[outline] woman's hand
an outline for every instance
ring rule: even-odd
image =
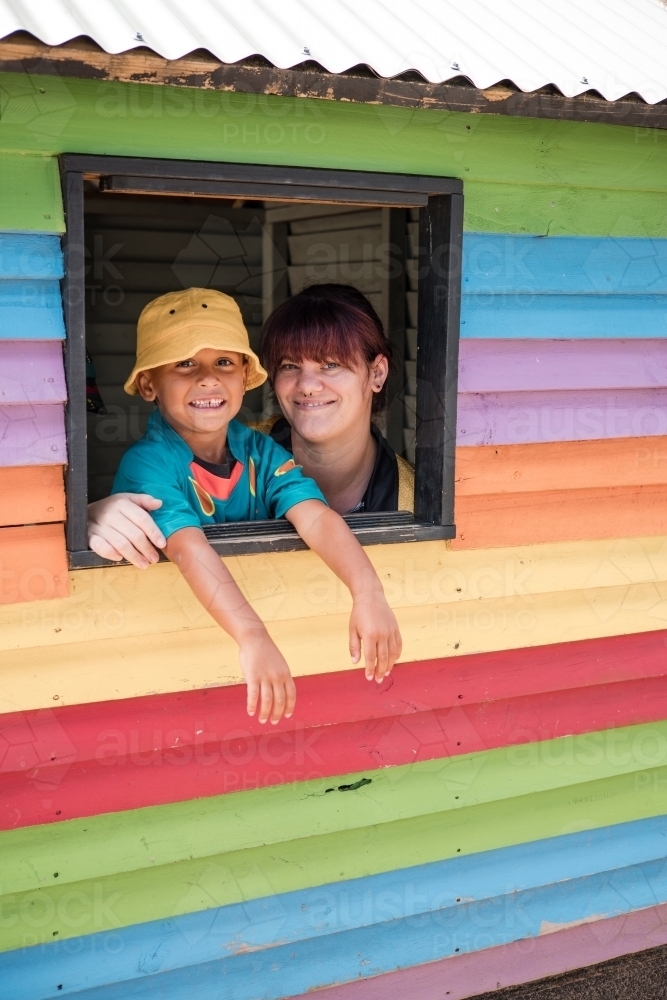
[[[368,681],[375,679],[378,684],[390,673],[393,666],[400,656],[402,649],[402,641],[396,617],[389,606],[381,589],[380,591],[355,597],[349,624],[349,645],[352,662],[356,664],[360,662],[363,648],[365,664],[365,675]]]
[[[293,713],[296,699],[296,688],[287,663],[268,633],[264,630],[264,635],[255,635],[240,641],[239,657],[240,663],[247,685],[247,711],[250,716],[254,715],[259,701],[259,722],[263,724],[270,718],[272,724],[276,724],[283,715],[289,719]]]
[[[164,548],[166,543],[163,535],[148,512],[159,508],[163,502],[146,494],[120,493],[88,505],[88,540],[91,549],[102,557],[114,561],[125,559],[137,567],[144,569],[160,558],[156,548]]]

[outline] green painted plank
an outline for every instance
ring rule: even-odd
[[[448,812],[420,816],[244,850],[220,853],[225,838],[221,834],[216,855],[158,867],[155,843],[145,847],[146,858],[154,867],[61,885],[54,877],[61,859],[55,845],[47,885],[38,890],[6,895],[1,901],[0,952],[50,942],[334,882],[387,872],[410,866],[483,851],[664,814],[667,766],[568,786]],[[367,800],[356,800],[359,811],[366,807]]]
[[[558,236],[667,237],[667,192],[616,191],[571,187],[481,183],[465,183],[465,228],[470,231],[532,234]]]
[[[202,857],[237,850],[387,823],[397,819],[447,812],[641,770],[645,766],[667,766],[667,721],[516,746],[348,775],[286,784],[1,832],[0,837],[0,894],[38,888],[51,879],[54,853],[59,859],[59,883],[135,869],[151,864],[168,864],[190,857]],[[660,741],[652,759],[643,757],[645,741]],[[344,793],[327,790],[365,780],[361,787]]]
[[[60,233],[65,231],[61,190],[57,162],[53,156],[42,156],[0,153],[0,231],[10,231]]]
[[[252,896],[293,889],[537,839],[577,829],[636,819],[665,812],[661,783],[645,772],[657,767],[667,772],[667,721],[386,769],[333,779],[322,779],[12,831],[0,834],[0,883],[3,906],[47,908],[44,892],[53,899],[57,919],[59,900],[78,893],[110,892],[109,885],[123,884],[119,904],[128,923],[168,916],[181,898],[186,911],[199,908],[201,894],[211,896],[210,906],[236,901],[240,886]],[[201,892],[190,889],[210,864],[227,887],[213,894],[204,876]],[[15,935],[24,918],[4,925],[12,941],[0,947],[19,947]],[[351,785],[363,777],[373,779],[353,790],[327,792],[341,784]],[[57,931],[64,936],[68,928],[66,915]],[[257,872],[257,889],[247,888]]]
[[[467,227],[478,230],[581,235],[667,236],[667,131],[597,124],[404,109],[336,102],[44,77],[32,78],[27,74],[1,74],[2,121],[1,148],[55,153],[71,151],[360,169],[457,176],[465,180],[467,200]]]

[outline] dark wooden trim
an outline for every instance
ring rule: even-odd
[[[68,458],[66,473],[67,518],[66,525],[67,546],[69,550],[87,549],[87,424],[85,330],[85,302],[83,176],[81,172],[67,172],[62,174],[63,197],[67,230],[63,242],[65,265],[65,277],[62,284],[64,315],[66,329],[65,352],[65,367],[68,395],[66,410],[66,427]]]
[[[246,181],[207,181],[176,178],[131,177],[114,175],[100,177],[100,191],[136,195],[149,194],[222,198],[258,199],[283,202],[287,196],[296,199],[300,202],[372,206],[396,206],[398,202],[403,207],[419,207],[427,201],[427,194],[386,191],[372,191],[365,189],[321,187],[302,185],[290,185],[288,194],[284,185],[264,182],[260,184]]]
[[[394,196],[393,204],[398,204],[402,195],[414,195],[420,198],[419,204],[425,204],[426,197],[463,192],[462,181],[455,178],[381,172],[276,166],[228,162],[216,162],[107,156],[68,153],[61,156],[62,170],[82,172],[86,177],[102,179],[101,190],[113,190],[114,180],[131,179],[136,184],[155,184],[153,188],[141,187],[142,191],[164,192],[159,183],[169,183],[169,193],[179,193],[177,180],[185,181],[179,192],[187,195],[187,187],[197,182],[252,184],[255,198],[264,199],[264,188],[279,188],[283,199],[303,200],[301,191],[311,188],[319,201],[326,201],[326,195],[337,192],[336,201],[341,201],[341,192],[351,196],[364,192],[370,196],[389,194]]]
[[[47,46],[22,31],[0,42],[0,71],[63,76],[86,79],[277,96],[298,97],[420,109],[535,118],[559,119],[642,127],[667,128],[667,101],[654,105],[647,104],[634,94],[611,103],[593,92],[568,99],[552,88],[528,94],[501,83],[482,90],[464,82],[429,83],[420,79],[382,79],[367,71],[332,74],[313,64],[290,69],[279,69],[253,59],[225,65],[203,50],[172,62],[142,47],[116,55],[106,53],[93,43],[79,38],[61,46]]]
[[[221,556],[229,556],[260,553],[298,551],[308,549],[306,545],[289,522],[281,520],[223,524],[204,528],[205,533],[213,549]],[[362,545],[393,544],[421,541],[450,539],[455,537],[455,529],[453,525],[442,526],[417,522],[413,516],[406,512],[386,513],[348,515],[345,519]],[[70,569],[92,568],[115,565],[127,565],[127,563],[114,563],[99,556],[87,549],[69,552]]]
[[[406,263],[407,211],[401,208],[394,208],[382,212],[382,229],[381,244],[385,246],[384,261],[388,272],[383,284],[383,307],[381,316],[387,336],[392,348],[395,371],[388,379],[388,402],[385,435],[393,449],[399,454],[404,453],[404,420],[405,412],[404,399],[405,382],[404,371],[406,328]]]
[[[415,515],[418,520],[435,524],[454,524],[454,478],[461,269],[463,225],[463,195],[429,198],[428,206],[420,211],[418,258],[418,321],[415,480]]]

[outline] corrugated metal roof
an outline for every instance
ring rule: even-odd
[[[527,93],[553,83],[568,98],[594,89],[610,102],[633,92],[651,104],[667,99],[667,10],[659,0],[339,0],[91,0],[0,0],[0,38],[24,29],[48,45],[58,45],[82,35],[90,37],[106,52],[119,53],[144,45],[168,60],[178,59],[197,49],[206,49],[223,63],[232,63],[259,54],[279,68],[289,68],[311,59],[334,74],[364,63],[380,76],[390,78],[414,69],[433,84],[464,76],[481,90],[507,79]]]

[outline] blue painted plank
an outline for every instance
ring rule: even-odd
[[[255,900],[0,955],[0,980],[3,984],[3,1000],[34,1000],[77,993],[82,998],[217,996],[223,981],[225,997],[241,1000],[290,996],[324,985],[376,974],[538,935],[545,921],[556,924],[627,912],[667,900],[667,817],[659,817],[530,843],[282,895],[271,895]],[[72,916],[81,922],[104,901],[81,900],[73,887]],[[215,881],[229,878],[226,868],[210,866],[205,887],[214,892]]]
[[[20,234],[0,233],[0,280],[15,279],[61,279],[64,275],[63,257],[59,237],[55,235],[39,234]]]
[[[465,233],[463,243],[463,292],[468,293],[494,294],[507,293],[534,294],[539,293],[623,293],[667,293],[667,240],[570,237],[542,237],[515,235]]]
[[[461,319],[461,338],[502,338],[507,339],[530,338],[548,339],[639,338],[667,338],[667,298],[657,295],[466,295],[462,296]]]
[[[324,941],[312,938],[266,951],[236,955],[223,961],[214,961],[138,980],[81,992],[77,1000],[181,1000],[219,1000],[281,1000],[337,983],[380,975],[388,964],[392,972],[448,957],[539,936],[546,924],[557,927],[597,917],[602,913],[617,915],[652,905],[654,895],[662,901],[667,895],[667,867],[662,860],[628,868],[618,875],[605,873],[522,893],[510,894],[477,903],[464,903],[456,909],[398,920],[390,920],[379,926],[339,933]],[[387,900],[387,914],[391,913],[394,900]]]
[[[65,338],[65,331],[59,282],[55,280],[9,280],[0,282],[0,340],[58,340]]]

